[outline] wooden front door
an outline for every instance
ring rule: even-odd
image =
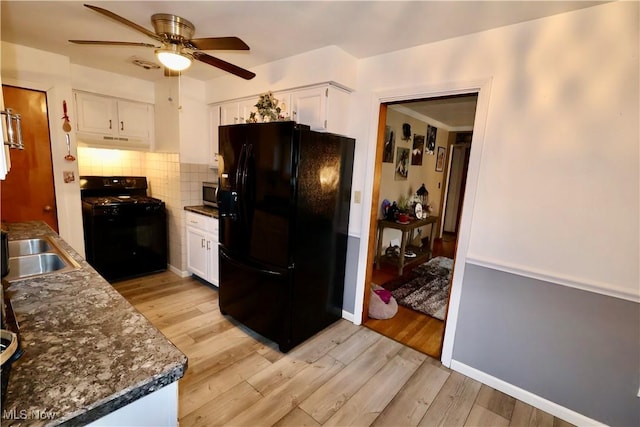
[[[11,160],[11,168],[5,180],[0,182],[1,204],[1,220],[8,222],[16,222],[34,220],[43,220],[54,230],[58,233],[58,228],[50,137],[46,96],[45,92],[4,85],[2,87],[5,107],[10,108],[21,116],[24,150],[10,150]]]

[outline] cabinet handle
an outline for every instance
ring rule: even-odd
[[[212,242],[208,241],[207,242],[207,250],[208,250],[212,249],[210,247],[210,243]]]
[[[124,129],[124,125],[123,121],[119,122],[121,123],[121,127],[120,130],[123,131]]]
[[[202,248],[205,248],[205,239],[203,238],[202,237],[201,242]]]
[[[190,220],[189,222],[193,224],[198,224],[198,221]]]
[[[109,128],[111,131],[112,127],[112,121],[110,118],[109,123]]]

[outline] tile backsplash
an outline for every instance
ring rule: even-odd
[[[211,169],[205,164],[180,163],[179,153],[158,153],[85,147],[78,147],[78,159],[79,175],[113,176],[117,175],[130,176],[146,176],[149,184],[148,195],[161,199],[166,203],[168,222],[169,250],[169,264],[180,272],[186,272],[186,251],[184,223],[184,206],[202,205],[202,181],[217,181],[217,170]]]

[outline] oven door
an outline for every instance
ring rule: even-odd
[[[166,213],[164,207],[160,209],[147,211],[148,207],[142,206],[122,206],[107,212],[95,212],[84,217],[87,261],[107,280],[113,281],[159,271],[166,270],[167,262]]]

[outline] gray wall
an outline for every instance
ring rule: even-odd
[[[640,426],[640,399],[637,395],[640,384],[640,304],[486,268],[467,264],[462,289],[458,321],[453,352],[454,359],[595,420],[614,426]]]

